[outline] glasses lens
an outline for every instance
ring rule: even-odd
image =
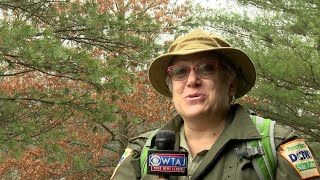
[[[183,80],[187,75],[188,77],[188,75],[190,71],[188,67],[186,66],[171,66],[170,68],[169,66],[169,71],[170,75],[173,80]]]
[[[198,66],[197,69],[197,73],[200,77],[204,78],[208,78],[213,76],[215,74],[216,70],[216,66],[213,64],[202,64]]]

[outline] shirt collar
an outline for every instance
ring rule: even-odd
[[[234,104],[230,109],[229,117],[226,125],[224,130],[221,135],[226,136],[225,138],[236,139],[240,140],[251,139],[257,139],[261,138],[261,137],[255,125],[252,121],[246,109],[244,109],[241,105],[237,104]],[[175,149],[179,149],[180,145],[182,142],[180,144],[180,140],[179,136],[184,138],[184,142],[183,143],[185,144],[183,148],[188,147],[185,140],[184,131],[185,130],[181,131],[181,128],[183,128],[183,120],[181,116],[177,115],[170,121],[164,125],[161,129],[169,130],[173,130],[176,134],[176,144]],[[183,132],[183,136],[181,136],[181,132]],[[181,141],[183,141],[182,139],[181,137]]]
[[[239,104],[234,104],[236,105],[232,105],[230,109],[228,118],[224,131],[227,135],[228,136],[232,139],[257,139],[261,138],[261,137],[255,125],[251,119],[246,109],[244,108]],[[183,125],[183,120],[180,115],[178,115],[175,117],[161,128],[162,129],[167,129],[175,131],[177,135],[180,130],[181,133],[181,129]]]
[[[227,131],[223,134],[227,135],[231,139],[245,140],[246,139],[257,139],[261,138],[261,137],[256,127],[248,113],[246,109],[244,109],[241,105],[237,104],[232,107],[232,108],[236,108],[234,110],[234,117],[230,120],[228,121],[224,131]]]

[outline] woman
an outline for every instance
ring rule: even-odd
[[[259,132],[253,120],[258,121],[263,118],[251,116],[244,108],[237,104],[233,104],[233,100],[244,95],[254,86],[256,75],[254,66],[248,56],[240,50],[232,47],[217,35],[208,33],[201,30],[195,30],[175,40],[167,53],[155,59],[149,69],[149,78],[152,85],[159,93],[172,98],[175,108],[179,114],[161,128],[163,130],[173,130],[176,134],[176,143],[175,150],[185,151],[189,153],[188,176],[170,177],[170,179],[257,179],[261,178],[274,179],[296,179],[319,178],[319,171],[314,159],[305,141],[298,136],[293,130],[276,125],[272,126],[270,147],[258,146],[254,148],[248,147],[248,142],[261,140],[263,136]],[[142,135],[131,140],[111,179],[156,179],[160,177],[147,174],[144,170],[144,164],[141,160],[145,147],[152,148],[152,140],[155,134],[151,132]],[[256,157],[261,157],[267,153],[275,159],[271,166],[257,165]],[[305,168],[301,168],[301,164],[312,164]],[[274,149],[273,154],[269,153]]]

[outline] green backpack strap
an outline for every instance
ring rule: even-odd
[[[269,119],[265,119],[258,116],[251,116],[252,120],[255,124],[262,138],[259,140],[253,140],[246,143],[247,148],[255,148],[262,149],[263,151],[262,155],[258,156],[255,156],[252,161],[253,165],[254,168],[260,178],[261,179],[265,179],[263,180],[269,179],[273,180],[275,177],[277,165],[276,150],[274,140],[274,131],[275,121],[273,121]]]
[[[155,129],[157,130],[154,130],[148,138],[142,150],[140,157],[140,171],[141,179],[145,174],[146,176],[147,170],[147,158],[148,152],[150,148],[151,142],[153,138],[157,133],[159,129]]]

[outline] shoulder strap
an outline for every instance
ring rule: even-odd
[[[140,157],[140,171],[141,179],[147,172],[147,159],[148,151],[150,148],[151,143],[153,138],[157,133],[159,129],[155,129],[157,130],[154,130],[148,138],[142,150]]]
[[[274,129],[275,121],[273,121],[269,119],[265,119],[258,116],[251,116],[252,120],[255,124],[259,132],[262,137],[260,140],[253,140],[249,142],[245,143],[248,148],[253,148],[261,147],[263,148],[263,152],[261,156],[257,156],[252,160],[254,168],[258,174],[261,180],[262,179],[269,179],[273,180],[275,176],[277,164],[276,151],[274,140]]]

